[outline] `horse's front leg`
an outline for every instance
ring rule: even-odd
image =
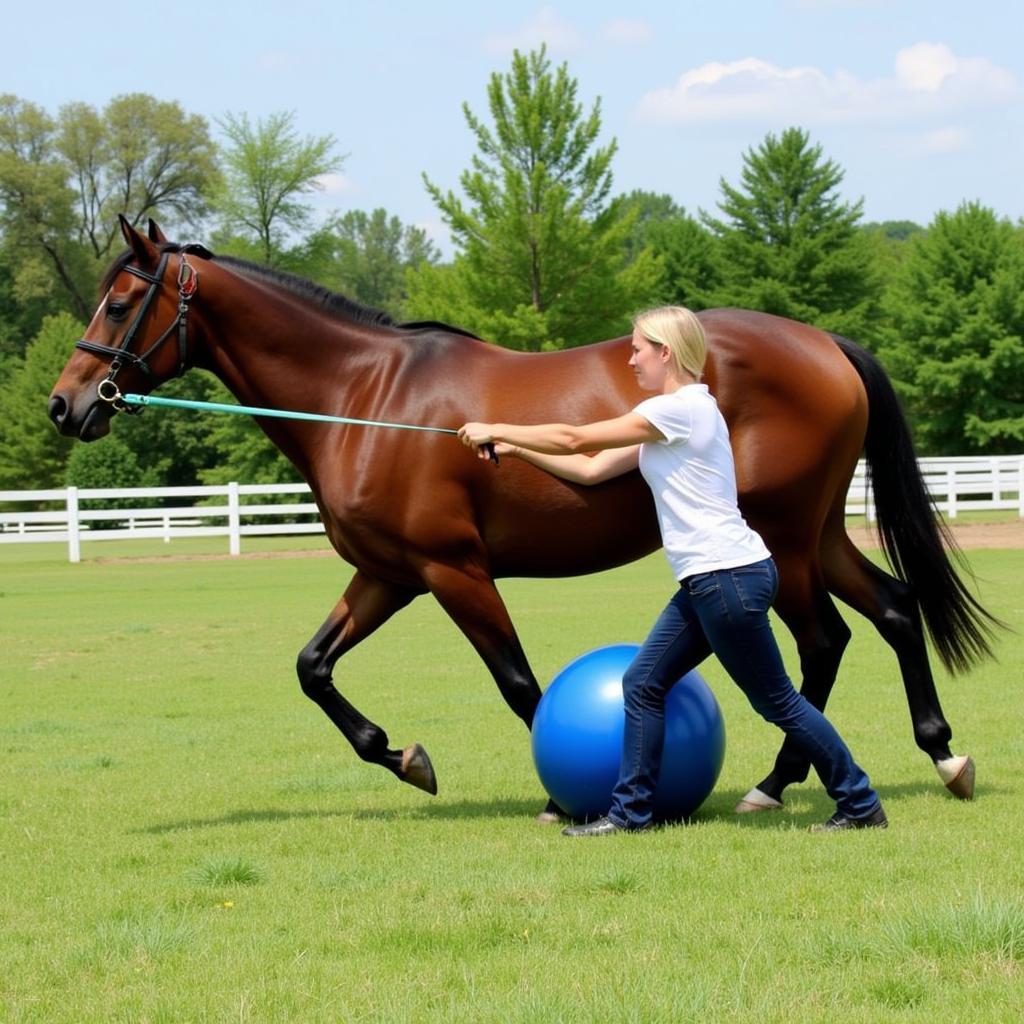
[[[400,779],[432,794],[437,792],[435,772],[425,751],[417,742],[401,750],[389,749],[387,732],[364,716],[338,692],[333,683],[332,673],[335,664],[341,656],[373,632],[396,612],[407,605],[420,592],[381,581],[357,571],[341,599],[328,618],[298,656],[297,671],[303,692],[318,705],[349,741],[362,760],[384,766]]]

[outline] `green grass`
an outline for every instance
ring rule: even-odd
[[[883,796],[893,826],[886,832],[813,837],[805,828],[831,811],[818,782],[793,789],[781,813],[736,819],[730,809],[775,757],[778,736],[749,710],[715,663],[704,667],[726,717],[729,749],[718,786],[692,825],[594,842],[571,841],[531,820],[544,801],[531,766],[528,740],[463,637],[428,598],[416,602],[340,663],[336,680],[348,698],[389,731],[394,746],[423,741],[439,773],[440,793],[433,799],[362,763],[297,686],[294,657],[333,605],[350,572],[335,559],[147,560],[155,552],[111,542],[72,567],[58,544],[0,549],[0,1022],[560,1021],[1001,1022],[1019,1019],[1024,977],[1024,898],[1020,702],[1024,649],[1018,634],[1001,640],[998,661],[939,685],[957,750],[978,760],[978,799],[965,804],[948,797],[913,742],[895,659],[859,618],[830,711]],[[672,586],[660,555],[612,573],[573,581],[508,581],[501,585],[539,678],[547,680],[574,655],[599,644],[640,638]],[[969,552],[985,605],[1018,628],[1022,620],[1024,552]],[[795,666],[792,645],[780,631],[788,663]]]

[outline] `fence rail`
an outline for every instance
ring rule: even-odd
[[[0,543],[65,542],[71,563],[81,561],[81,542],[157,537],[167,542],[180,537],[227,536],[230,555],[238,555],[245,536],[323,533],[323,527],[306,484],[249,485],[234,483],[219,486],[95,489],[70,488],[0,492],[0,525]],[[971,510],[1013,510],[1024,519],[1024,455],[1009,456],[920,459],[919,465],[934,503],[949,519]],[[874,509],[863,461],[857,467],[846,500],[846,515],[863,515],[873,521]],[[130,502],[132,507],[117,507]]]

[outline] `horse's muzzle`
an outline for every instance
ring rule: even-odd
[[[108,402],[94,401],[86,410],[83,417],[74,416],[72,404],[62,394],[53,394],[48,403],[48,415],[62,436],[76,437],[85,442],[96,440],[107,435],[110,429],[111,408]]]

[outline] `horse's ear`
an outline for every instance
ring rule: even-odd
[[[161,229],[153,219],[149,217],[148,224],[148,234],[149,240],[158,245],[168,244],[168,240]]]
[[[159,255],[155,246],[134,228],[123,215],[119,214],[119,221],[123,237],[128,245],[132,250],[139,264],[146,266],[154,265],[158,261]]]

